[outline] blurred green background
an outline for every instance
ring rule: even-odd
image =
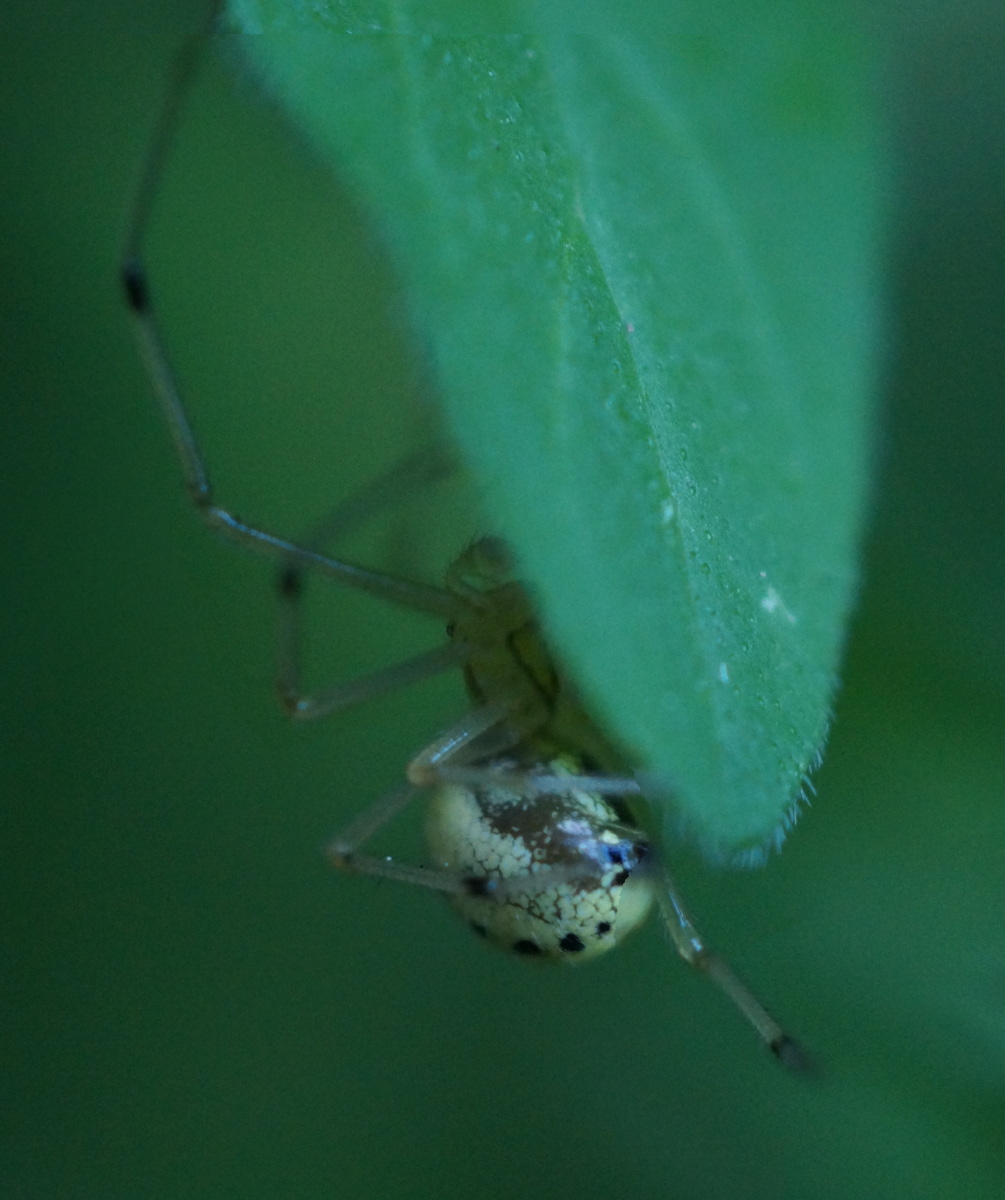
[[[582,971],[537,971],[488,952],[431,897],[331,876],[317,851],[341,822],[398,779],[404,758],[458,710],[458,685],[449,680],[369,704],[315,729],[289,729],[271,695],[272,607],[268,566],[212,541],[188,511],[120,306],[114,268],[128,197],[173,51],[201,4],[60,3],[0,9],[0,88],[4,90],[0,485],[5,517],[2,757],[3,1051],[0,1198],[431,1196],[1001,1197],[1005,1183],[1005,668],[1005,73],[1005,10],[993,0],[902,4],[886,13],[896,165],[887,368],[866,581],[818,796],[780,857],[761,873],[715,874],[683,855],[679,874],[704,928],[827,1068],[818,1082],[790,1079],[769,1061],[729,1006],[674,959],[654,924],[616,955]],[[166,327],[224,498],[281,530],[298,530],[420,436],[430,386],[406,339],[391,276],[363,222],[260,98],[211,60],[192,101],[158,212],[150,258]],[[439,630],[356,598],[320,594],[312,606],[312,666],[319,678],[351,673],[437,641]],[[358,547],[434,564],[478,526],[451,498]]]

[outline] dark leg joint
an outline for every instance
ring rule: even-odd
[[[326,848],[326,856],[335,868],[343,871],[352,872],[352,867],[353,855],[351,850],[345,850],[336,843],[333,843]]]
[[[136,259],[131,259],[123,264],[120,277],[126,301],[131,310],[139,314],[146,314],[150,309],[150,296],[145,273],[141,264]]]
[[[308,706],[298,692],[288,689],[281,683],[278,689],[278,698],[286,716],[293,721],[301,719]]]
[[[770,1048],[772,1052],[787,1069],[802,1074],[815,1074],[814,1064],[797,1041],[787,1034],[783,1034],[770,1043]]]
[[[303,590],[302,572],[294,566],[288,566],[280,571],[277,580],[278,591],[282,597],[289,599],[295,599],[299,598]]]

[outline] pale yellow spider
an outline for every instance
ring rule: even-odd
[[[280,691],[291,718],[306,721],[459,665],[472,706],[457,723],[418,753],[406,766],[407,784],[362,812],[330,845],[327,855],[338,868],[442,891],[477,933],[515,954],[576,964],[612,948],[643,920],[655,900],[681,957],[708,975],[725,991],[775,1054],[791,1068],[804,1065],[801,1050],[699,935],[660,856],[639,825],[632,806],[640,797],[639,785],[584,708],[546,643],[526,587],[511,577],[508,550],[499,539],[483,538],[455,560],[441,589],[403,580],[331,557],[314,548],[441,470],[436,455],[412,457],[336,513],[304,546],[243,522],[217,502],[154,315],[142,254],[154,197],[195,58],[192,46],[184,53],[145,166],[125,248],[121,278],[142,354],[176,449],[189,495],[202,519],[214,532],[278,560],[281,613]],[[446,645],[370,676],[308,696],[300,690],[298,614],[303,572],[308,570],[447,622]],[[427,839],[433,866],[416,866],[360,853],[367,840],[421,793],[428,793]]]

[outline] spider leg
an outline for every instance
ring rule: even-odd
[[[452,872],[416,866],[389,859],[356,853],[358,848],[401,812],[423,790],[408,784],[380,798],[361,813],[326,847],[325,854],[333,866],[346,873],[369,875],[424,887],[453,894],[464,894],[466,887],[464,879]]]
[[[469,752],[478,739],[496,732],[502,734],[508,748],[514,736],[502,726],[508,711],[504,708],[486,707],[472,711],[413,759],[409,767],[409,783],[380,798],[361,813],[326,847],[326,855],[333,865],[346,872],[372,875],[459,895],[481,892],[484,879],[471,880],[456,872],[416,866],[389,859],[359,854],[358,849],[406,808],[411,801],[430,786],[423,777],[424,768],[417,770],[418,779],[411,776],[414,764],[435,764]]]
[[[331,557],[247,522],[216,501],[206,463],[157,319],[145,261],[146,242],[157,192],[172,149],[183,108],[199,64],[202,49],[215,27],[221,6],[214,3],[202,28],[182,47],[141,174],[130,216],[120,272],[123,293],[132,319],[139,350],[172,441],[190,500],[203,522],[216,533],[244,547],[286,563],[309,568],[343,585],[361,590],[403,606],[451,620],[458,613],[458,600],[445,590],[402,579]]]
[[[445,772],[456,762],[461,764],[505,753],[519,744],[524,739],[524,731],[510,722],[512,707],[505,702],[474,707],[459,721],[412,758],[407,767],[406,773],[410,782],[419,787],[433,787],[448,781]]]
[[[764,1043],[787,1068],[804,1073],[810,1068],[810,1062],[799,1043],[780,1026],[722,957],[709,947],[695,925],[666,866],[661,863],[658,868],[660,878],[656,881],[656,892],[665,927],[681,957],[691,966],[709,977],[729,998],[754,1029]]]
[[[285,710],[292,719],[299,722],[317,719],[382,693],[403,688],[462,664],[467,655],[466,647],[458,642],[443,644],[414,657],[355,680],[333,684],[307,694],[302,684],[303,599],[305,567],[291,558],[281,565],[276,577],[278,606],[276,687]],[[385,472],[338,505],[297,544],[316,549],[326,546],[376,517],[381,510],[403,503],[412,493],[449,475],[456,466],[445,445],[434,444],[402,457]]]

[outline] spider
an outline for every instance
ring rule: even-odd
[[[591,717],[546,642],[527,586],[515,578],[508,548],[500,538],[482,537],[457,556],[440,588],[395,577],[333,557],[317,548],[336,539],[341,531],[444,471],[442,454],[419,454],[404,461],[338,510],[302,545],[242,521],[215,499],[209,475],[155,315],[144,258],[147,229],[184,97],[205,31],[184,48],[140,177],[121,266],[121,280],[140,348],[194,508],[209,529],[235,543],[269,556],[277,563],[280,614],[279,691],[290,718],[304,722],[452,668],[461,668],[471,708],[408,762],[405,785],[368,807],[331,842],[326,854],[336,868],[441,891],[477,934],[515,954],[544,961],[583,962],[612,948],[641,923],[655,903],[680,956],[719,985],[783,1064],[798,1069],[806,1062],[799,1047],[698,933],[664,861],[644,831],[638,815],[639,784]],[[357,680],[306,695],[299,680],[299,612],[306,571],[445,621],[448,640],[439,648]],[[367,841],[421,794],[428,794],[426,839],[434,866],[417,866],[364,853]]]

